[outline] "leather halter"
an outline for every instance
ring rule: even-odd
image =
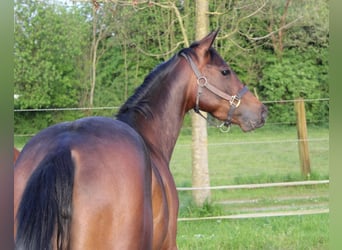
[[[206,88],[211,92],[225,100],[227,100],[231,106],[228,112],[227,120],[224,122],[219,126],[218,127],[222,129],[223,126],[229,127],[228,128],[227,132],[232,123],[232,119],[235,109],[239,107],[241,100],[242,96],[248,91],[248,88],[245,86],[239,91],[237,95],[230,96],[209,83],[206,77],[202,75],[196,65],[191,58],[191,57],[184,53],[179,54],[182,56],[187,60],[195,74],[197,78],[198,91],[197,93],[196,100],[196,104],[194,108],[194,111],[200,115],[209,122],[207,118],[203,115],[200,113],[199,106],[199,100],[202,93],[202,89],[205,87]]]

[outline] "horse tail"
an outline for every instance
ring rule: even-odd
[[[16,250],[46,250],[51,249],[57,246],[57,249],[68,249],[70,240],[70,229],[72,210],[72,198],[74,178],[74,164],[72,160],[70,149],[62,147],[60,150],[49,154],[41,161],[30,177],[24,190],[17,214],[17,221]],[[53,241],[54,233],[56,233],[55,244]]]

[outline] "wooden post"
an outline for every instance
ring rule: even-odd
[[[295,109],[297,117],[297,129],[298,145],[300,161],[301,169],[303,175],[308,179],[310,178],[311,169],[310,168],[310,164],[309,151],[307,138],[307,130],[306,121],[305,106],[303,98],[298,98],[295,102]]]

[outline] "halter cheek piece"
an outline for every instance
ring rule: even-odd
[[[195,74],[197,78],[198,91],[197,94],[196,99],[196,103],[194,109],[194,111],[200,115],[209,122],[211,122],[200,112],[199,107],[199,100],[202,93],[202,88],[206,88],[213,93],[223,99],[228,101],[231,107],[230,108],[228,112],[227,120],[220,125],[218,127],[222,130],[220,131],[228,132],[232,123],[233,114],[235,110],[239,107],[241,100],[243,96],[248,90],[249,89],[245,86],[239,91],[237,95],[235,95],[231,96],[218,89],[214,86],[208,83],[208,81],[206,77],[202,75],[190,56],[189,56],[184,53],[179,54],[182,56],[187,60]],[[224,130],[223,127],[224,126],[228,127],[228,129]]]

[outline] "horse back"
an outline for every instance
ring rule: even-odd
[[[124,123],[108,118],[93,117],[81,119],[71,123],[63,123],[44,130],[32,139],[24,148],[15,166],[15,217],[19,208],[19,204],[27,184],[38,168],[45,168],[40,164],[48,156],[65,148],[69,149],[72,162],[70,168],[74,168],[72,199],[72,217],[70,225],[70,241],[68,245],[73,249],[137,249],[144,245],[143,249],[150,249],[152,242],[151,167],[149,156],[143,140],[134,130]],[[19,230],[15,226],[15,231]]]

